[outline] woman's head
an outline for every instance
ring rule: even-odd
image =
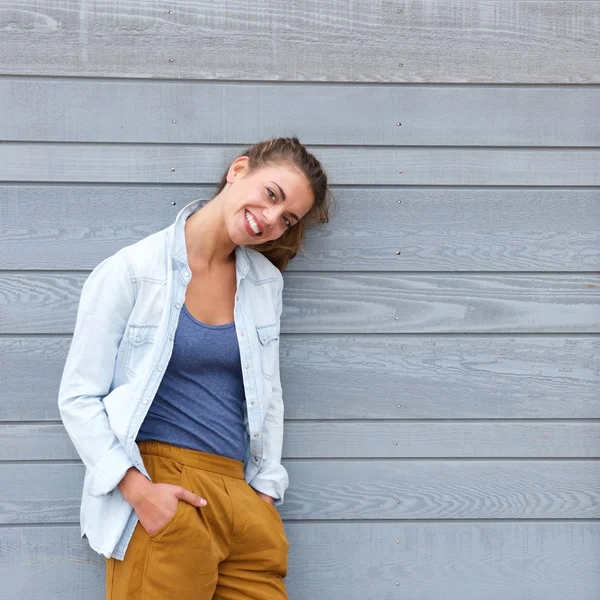
[[[305,228],[311,224],[327,222],[331,192],[328,186],[327,176],[319,162],[294,136],[293,138],[276,138],[255,144],[243,152],[232,163],[218,185],[215,196],[223,196],[226,225],[231,238],[237,245],[250,245],[267,256],[281,271],[300,249]]]

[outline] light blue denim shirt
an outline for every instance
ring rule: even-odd
[[[90,546],[102,555],[122,560],[138,519],[130,504],[124,499],[117,485],[130,467],[136,466],[149,480],[135,438],[159,386],[172,352],[174,336],[191,273],[187,258],[184,230],[185,219],[208,200],[196,200],[184,207],[170,226],[118,251],[95,268],[83,285],[73,337],[60,384],[58,403],[63,423],[86,468],[80,515],[82,536],[87,536]],[[281,462],[283,431],[283,406],[279,367],[279,338],[283,280],[280,272],[262,253],[239,245],[235,250],[237,286],[234,309],[234,319],[239,345],[247,410],[245,418],[246,435],[245,480],[257,490],[275,498],[275,505],[280,506],[289,482],[287,473]]]

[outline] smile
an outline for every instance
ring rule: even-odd
[[[249,224],[252,231],[257,235],[261,235],[263,233],[262,232],[259,227],[254,218],[246,209],[245,214],[246,220],[247,220]]]

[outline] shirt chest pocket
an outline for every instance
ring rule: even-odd
[[[130,375],[134,376],[140,373],[146,358],[148,357],[153,344],[156,338],[157,327],[148,325],[130,325],[126,334],[127,344],[125,362],[125,368]]]
[[[267,379],[272,379],[276,364],[279,359],[278,353],[279,347],[279,330],[277,324],[257,325],[256,328],[260,345],[260,356],[262,372]]]

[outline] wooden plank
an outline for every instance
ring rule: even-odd
[[[46,600],[59,598],[63,600],[105,600],[105,559],[90,548],[86,539],[80,539],[79,526],[54,526],[52,527],[10,527],[0,528],[0,577],[6,597],[22,600]]]
[[[307,270],[374,271],[597,271],[600,263],[600,192],[596,189],[507,189],[503,188],[451,189],[373,188],[335,188],[336,205],[329,224],[308,230],[304,242],[304,250],[287,266],[287,271]],[[107,256],[170,224],[184,205],[198,198],[211,198],[214,186],[183,187],[84,185],[7,185],[0,185],[0,269],[91,269]]]
[[[337,457],[354,458],[429,458],[544,457],[600,457],[600,423],[547,423],[507,422],[496,423],[466,422],[426,423],[403,422],[385,423],[357,422],[350,423],[292,422],[285,425],[284,458],[333,458]],[[35,436],[26,435],[28,446]],[[44,458],[37,449],[39,459]]]
[[[384,523],[283,523],[290,543],[288,574],[286,584],[289,597],[299,600],[323,599],[323,590],[335,590],[335,597],[356,600],[375,598],[386,600],[414,600],[417,589],[419,600],[439,600],[444,597],[465,600],[531,600],[538,597],[547,600],[596,600],[600,594],[600,524],[596,522],[434,522],[409,523],[400,521]],[[90,549],[86,539],[80,539],[78,526],[22,527],[0,528],[0,575],[7,597],[22,600],[46,600],[59,597],[63,600],[104,600],[104,558]]]
[[[286,277],[282,332],[338,333],[414,333],[528,332],[526,333],[599,331],[598,282],[596,276],[572,275],[475,275],[451,274],[421,275],[405,274],[399,277],[394,274],[308,274],[292,273]]]
[[[586,423],[552,422],[500,422],[496,423],[474,422],[419,423],[411,422],[304,422],[286,421],[283,454],[284,459],[297,458],[535,458],[543,457],[600,458],[600,424],[595,422]],[[17,424],[0,424],[0,460],[78,460],[79,456],[61,423]]]
[[[287,420],[304,419],[576,419],[600,417],[600,374],[597,357],[600,351],[598,337],[532,335],[522,336],[445,335],[441,336],[394,335],[356,336],[306,336],[283,334],[281,342],[281,369]],[[66,338],[0,338],[0,371],[3,381],[0,387],[0,421],[59,420],[57,392],[70,341]],[[560,440],[559,445],[567,450],[571,445]],[[536,440],[538,449],[544,445],[544,440]]]
[[[227,6],[209,1],[158,3],[151,0],[141,3],[119,3],[108,7],[71,0],[9,3],[0,13],[0,27],[3,32],[0,73],[15,74],[193,79],[390,82],[589,83],[600,82],[598,28],[600,9],[597,2],[532,2],[500,0],[457,0],[451,3],[417,0],[402,5],[354,0],[329,3],[274,0],[260,4],[245,0]]]
[[[518,149],[460,149],[377,147],[308,147],[322,163],[332,184],[385,185],[468,185],[589,186],[600,185],[600,150],[595,148],[551,149],[522,148]],[[217,183],[232,160],[245,150],[245,146],[220,145],[214,146],[167,144],[163,145],[50,143],[6,143],[0,145],[0,161],[3,165],[0,181],[48,182],[198,183]]]
[[[414,600],[414,590],[419,589],[419,600],[440,600],[447,589],[463,600],[506,600],[531,600],[536,596],[545,600],[596,600],[600,591],[600,525],[592,522],[529,523],[497,522],[391,523],[285,523],[286,534],[290,541],[289,568],[286,584],[290,599],[322,599],[322,589],[335,590],[337,596],[352,600],[370,598]],[[24,600],[45,600],[59,597],[63,600],[104,600],[104,559],[89,548],[86,539],[80,539],[77,526],[50,527],[0,528],[0,577],[9,597]]]
[[[287,459],[282,462],[290,475],[290,487],[286,492],[281,514],[288,520],[357,519],[600,519],[600,469],[596,460],[477,460],[428,459],[384,460]],[[0,463],[0,524],[78,522],[84,470],[82,463],[58,463],[43,461],[37,463]]]
[[[600,89],[587,87],[496,87],[371,85],[359,86],[352,84],[328,85],[210,82],[111,81],[60,79],[0,79],[0,97],[6,98],[5,109],[0,115],[0,138],[13,141],[249,144],[269,137],[297,135],[305,144],[430,146],[597,146],[600,138]]]
[[[282,331],[286,333],[406,333],[539,332],[600,332],[600,310],[598,304],[600,279],[597,274],[528,275],[480,274],[389,274],[291,273],[285,275]],[[72,333],[81,289],[87,274],[65,272],[36,274],[0,272],[0,333]]]
[[[70,339],[52,338],[9,338],[0,338],[0,373],[2,373],[2,385],[0,385],[0,421],[27,420],[52,420],[60,419],[57,402],[57,398],[60,380],[70,344]]]

